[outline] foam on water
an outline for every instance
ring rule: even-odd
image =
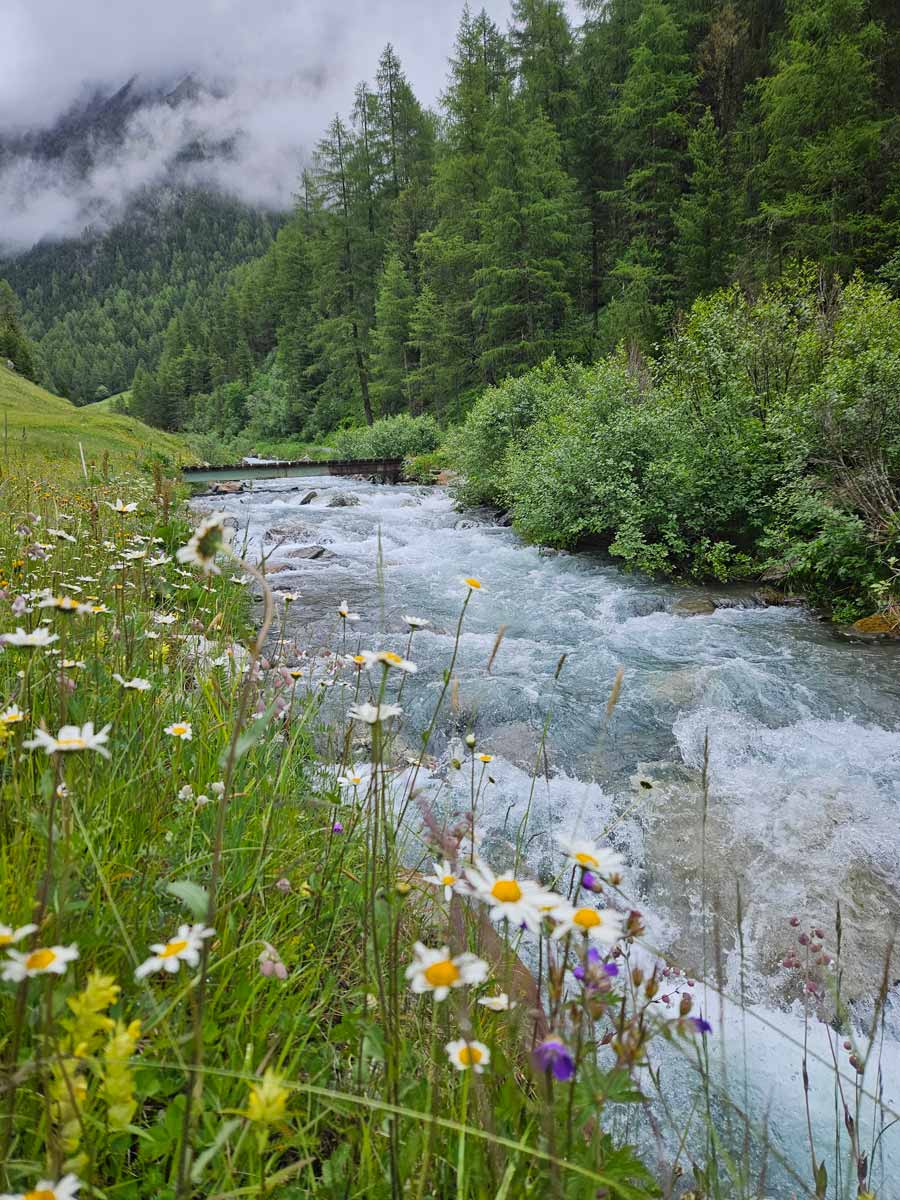
[[[731,1001],[710,1013],[720,1027],[712,1043],[731,1078],[744,1077],[754,1112],[768,1113],[773,1139],[809,1178],[797,1116],[802,1110],[799,1051],[784,1035],[802,1042],[803,1020],[779,962],[790,943],[789,914],[832,926],[835,897],[843,906],[845,987],[861,1013],[878,986],[885,946],[900,917],[900,653],[895,646],[847,646],[807,611],[726,606],[707,616],[683,617],[673,611],[679,600],[699,594],[626,575],[598,555],[543,554],[479,514],[459,514],[443,490],[323,479],[266,481],[264,493],[222,498],[218,505],[236,518],[255,556],[290,567],[272,576],[274,587],[303,594],[290,610],[290,632],[301,646],[333,646],[338,635],[337,605],[344,599],[363,616],[352,637],[362,645],[406,649],[405,612],[432,620],[431,629],[415,634],[413,655],[421,670],[406,682],[403,701],[409,726],[424,728],[440,689],[469,575],[485,584],[469,603],[457,666],[460,712],[435,742],[442,812],[449,816],[468,807],[468,780],[447,769],[453,738],[471,727],[483,749],[496,753],[480,819],[486,854],[501,866],[517,844],[525,847],[535,871],[551,866],[553,831],[610,832],[633,864],[631,878],[650,920],[654,944],[699,969],[701,887],[720,904],[720,938],[729,994],[737,999],[735,881],[741,880],[745,940],[744,981],[756,1020]],[[829,1130],[835,1095],[831,1071],[813,1068],[813,1102]],[[705,885],[701,885],[701,775],[708,733],[710,786],[704,855]],[[884,1046],[883,1064],[892,1075],[887,1102],[899,1106],[900,1044],[895,1037]],[[531,783],[536,747],[549,711],[548,778]],[[882,1137],[879,1150],[900,1170],[900,1125]],[[619,666],[625,681],[615,715],[607,724],[604,709]],[[312,544],[327,547],[329,558],[291,561],[291,551]],[[812,1021],[810,1037],[830,1062],[826,1027]],[[484,669],[501,624],[507,631],[489,677]],[[361,501],[353,507],[328,507],[329,499],[350,491]],[[688,1087],[691,1073],[680,1059],[667,1065]],[[770,1195],[790,1195],[789,1175],[783,1173]],[[742,1031],[749,1019],[750,1064],[742,1059]],[[310,504],[298,503],[310,488],[319,493]],[[553,680],[561,656],[568,656],[557,684]],[[636,785],[641,776],[654,782],[646,792]]]

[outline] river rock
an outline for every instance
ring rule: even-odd
[[[753,593],[753,597],[757,604],[765,607],[774,606],[789,606],[793,607],[802,606],[806,602],[805,597],[782,592],[769,587],[759,589]]]
[[[511,510],[500,513],[495,519],[495,525],[506,528],[513,526],[513,514]]]
[[[315,560],[335,557],[333,553],[321,546],[313,545],[298,548],[287,553],[287,557],[293,560]]]
[[[337,493],[328,503],[327,507],[331,508],[354,507],[360,505],[360,498],[352,493]]]
[[[309,490],[299,502],[301,506],[310,504],[317,496],[318,494],[316,490]]]
[[[294,542],[312,538],[316,535],[307,527],[300,525],[274,526],[266,530],[263,540],[266,545],[278,542]]]
[[[245,489],[245,485],[242,481],[232,480],[225,480],[213,483],[209,490],[208,495],[233,495],[242,493]]]
[[[672,610],[673,614],[682,617],[688,617],[702,615],[710,615],[716,612],[716,605],[713,600],[707,597],[699,597],[697,598],[686,598],[675,603]]]

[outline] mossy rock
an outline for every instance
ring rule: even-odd
[[[900,619],[884,613],[878,613],[853,622],[852,629],[860,633],[869,634],[886,635],[900,637]]]

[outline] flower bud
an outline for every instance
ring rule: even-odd
[[[690,1013],[693,1004],[692,997],[686,994],[681,997],[679,1008],[679,1012],[681,1016],[685,1016]]]

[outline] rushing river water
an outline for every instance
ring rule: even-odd
[[[843,987],[860,1022],[870,1014],[900,910],[900,652],[897,647],[846,644],[810,613],[797,609],[751,607],[724,589],[708,593],[728,603],[709,615],[679,616],[679,602],[707,594],[627,576],[601,556],[544,554],[483,515],[458,511],[443,489],[383,486],[324,478],[274,481],[214,503],[237,519],[256,558],[265,548],[276,588],[302,593],[290,609],[289,635],[308,648],[335,646],[337,605],[344,599],[362,616],[352,633],[361,646],[405,650],[404,613],[429,618],[432,627],[415,635],[413,656],[420,668],[403,691],[407,728],[425,727],[440,689],[469,575],[485,584],[469,603],[457,666],[459,709],[432,746],[442,769],[468,728],[494,759],[484,818],[485,854],[503,867],[526,812],[525,846],[535,871],[550,864],[554,832],[608,833],[631,861],[629,886],[645,911],[651,945],[700,976],[705,950],[709,978],[725,978],[726,1002],[697,985],[696,994],[716,1028],[710,1050],[735,1093],[761,1123],[767,1113],[773,1148],[809,1177],[800,1071],[803,1019],[796,978],[780,961],[795,944],[790,915],[821,925],[833,954],[836,900],[841,902]],[[887,1037],[865,1080],[895,1112],[900,1110],[900,1002],[895,985],[887,1006]],[[821,1134],[820,1158],[834,1150],[834,1072],[813,1058],[810,1066],[813,1114]],[[900,1196],[899,1125],[882,1136],[876,1155],[887,1182],[883,1197]],[[688,1105],[690,1068],[672,1053],[664,1066],[680,1109]],[[795,1190],[775,1163],[767,1171],[766,1195],[789,1196]],[[826,1026],[811,1022],[811,1053],[832,1060]],[[536,749],[549,714],[545,761],[531,799]],[[609,721],[605,708],[619,667],[624,671],[621,696]],[[704,823],[701,772],[709,734],[709,800]],[[311,544],[329,552],[315,562],[291,556]],[[738,954],[737,884],[743,909],[743,965]],[[500,625],[506,632],[489,675],[485,669]],[[451,811],[454,785],[464,810],[468,783],[449,781]],[[360,503],[336,508],[330,501],[350,495]],[[828,1195],[856,1194],[847,1180]],[[703,919],[702,899],[721,919]],[[310,487],[318,493],[309,504],[299,504]]]

